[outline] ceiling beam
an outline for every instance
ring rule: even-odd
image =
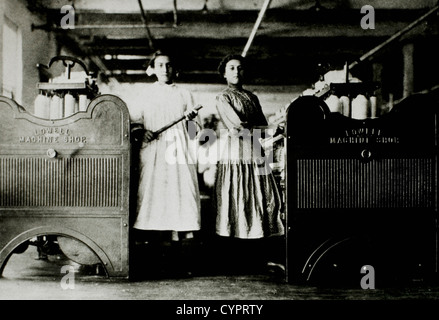
[[[181,81],[198,83],[222,83],[223,79],[219,77],[216,70],[219,62],[226,54],[242,52],[257,19],[259,10],[207,11],[178,11],[178,23],[175,24],[174,12],[151,12],[148,8],[147,25],[143,24],[140,13],[106,13],[79,9],[76,13],[75,29],[64,30],[48,22],[47,28],[68,42],[72,41],[81,52],[77,57],[89,57],[95,68],[113,75],[120,81],[145,82],[152,81],[143,72],[145,63],[156,48],[163,48],[178,52],[181,69]],[[427,10],[376,10],[375,29],[362,29],[360,23],[362,16],[359,9],[323,10],[319,12],[300,10],[271,9],[266,11],[264,18],[259,27],[247,55],[251,69],[251,82],[257,84],[276,84],[280,85],[313,83],[316,77],[315,70],[318,63],[326,63],[336,67],[342,66],[347,62],[352,62],[383,42],[424,14]],[[409,37],[438,39],[438,18],[433,15],[423,23],[414,28],[396,43]],[[146,59],[116,59],[120,55],[145,55]],[[59,11],[54,10],[48,13],[53,15],[49,22],[59,21]],[[376,60],[386,55],[386,49],[372,58]],[[150,44],[151,36],[154,40],[154,49]],[[104,59],[108,54],[113,59]],[[145,29],[146,25],[151,35]]]
[[[76,20],[75,29],[68,31],[78,35],[92,35],[113,38],[127,38],[154,37],[154,39],[161,39],[171,37],[191,37],[225,39],[232,37],[239,37],[248,38],[251,33],[255,21],[258,16],[258,11],[210,12],[206,14],[199,12],[179,12],[179,22],[177,27],[174,23],[174,17],[172,13],[148,13],[147,29],[151,31],[149,36],[145,29],[145,24],[141,23],[141,19],[138,14],[115,14],[80,11],[75,14]],[[375,17],[376,29],[363,30],[359,24],[363,16],[359,10],[345,9],[343,10],[328,10],[324,12],[315,13],[301,10],[268,10],[259,28],[257,36],[263,34],[275,37],[314,36],[389,36],[405,27],[426,12],[425,10],[375,10]],[[61,16],[59,11],[52,11],[51,23],[55,23],[60,21]]]

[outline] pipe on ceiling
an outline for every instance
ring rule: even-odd
[[[259,13],[256,21],[248,40],[243,50],[241,55],[244,57],[246,56],[249,49],[253,41],[257,31],[262,21],[266,11],[270,4],[271,0],[265,0],[265,1]]]
[[[357,65],[361,62],[369,58],[384,47],[393,41],[397,39],[412,29],[427,18],[428,17],[434,13],[439,10],[439,5],[437,5],[422,16],[411,23],[406,27],[399,31],[393,35],[388,39],[371,50],[365,54],[361,56],[358,60],[353,62],[349,65],[349,69],[351,69]]]
[[[144,24],[145,28],[147,32],[147,36],[150,49],[154,49],[154,47],[153,38],[150,30],[148,25],[147,18],[146,14],[143,8],[142,1],[143,0],[138,0],[139,5],[141,13],[141,17]]]

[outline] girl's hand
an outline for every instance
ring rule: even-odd
[[[186,120],[192,120],[198,115],[198,111],[196,110],[191,110],[189,111],[185,111],[184,113],[185,118],[186,116]]]
[[[247,125],[247,123],[240,123],[242,124],[238,127],[235,127],[229,130],[229,134],[232,136],[237,137],[242,137],[240,138],[246,137],[250,137],[251,135],[251,130],[243,125],[243,124]]]
[[[147,143],[155,139],[156,137],[156,136],[153,131],[149,130],[145,130],[145,132],[143,138],[143,142]]]
[[[245,129],[245,128],[249,128],[249,126],[248,122],[241,122],[241,127]]]

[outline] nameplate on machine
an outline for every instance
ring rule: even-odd
[[[78,135],[72,130],[68,128],[61,128],[47,127],[45,128],[35,129],[33,134],[20,136],[18,137],[19,143],[41,144],[48,143],[56,143],[63,144],[78,143],[83,145],[87,143],[87,137],[85,136]]]
[[[353,128],[344,130],[344,135],[339,136],[335,136],[329,137],[329,144],[366,144],[370,143],[385,144],[396,144],[400,143],[400,137],[383,135],[381,129],[375,128]]]

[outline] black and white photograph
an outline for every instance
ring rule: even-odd
[[[439,157],[439,1],[431,0],[0,0],[0,300],[61,300],[142,301],[166,318],[260,319],[283,318],[295,309],[319,309],[303,302],[345,303],[361,301],[371,303],[432,302],[439,299]]]

